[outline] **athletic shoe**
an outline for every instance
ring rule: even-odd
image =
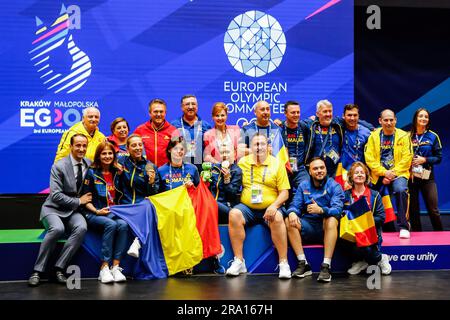
[[[126,277],[124,276],[122,272],[123,270],[123,268],[122,268],[117,265],[111,268],[111,273],[113,277],[115,283],[116,282],[124,282],[126,281]]]
[[[114,282],[114,278],[111,272],[111,271],[107,265],[105,265],[100,271],[100,273],[98,279],[100,281],[103,283],[112,283]]]
[[[402,239],[409,239],[410,237],[410,232],[406,229],[401,229],[399,234],[399,238]]]
[[[386,254],[382,254],[382,259],[378,262],[378,266],[379,266],[383,275],[388,275],[391,273],[392,269],[392,268],[389,262],[389,258]]]
[[[322,262],[319,275],[317,279],[317,281],[322,282],[329,282],[331,281],[331,277],[330,268],[329,264],[323,263]]]
[[[310,265],[306,263],[305,259],[298,262],[298,264],[297,268],[292,274],[292,276],[300,278],[303,278],[307,276],[311,276],[312,275],[312,271]]]
[[[352,263],[352,266],[347,271],[348,274],[352,275],[356,275],[360,273],[362,271],[366,270],[368,266],[368,263],[364,261],[360,261]]]
[[[245,260],[240,260],[239,258],[235,257],[234,256],[234,260],[233,260],[231,265],[226,271],[226,275],[229,276],[237,276],[241,274],[242,273],[246,273],[247,271],[245,263]]]
[[[282,279],[290,279],[291,277],[291,272],[290,267],[287,261],[283,261],[278,264],[279,269],[279,278]]]

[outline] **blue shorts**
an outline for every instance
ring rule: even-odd
[[[310,218],[305,216],[300,218],[301,226],[301,233],[302,243],[307,244],[323,244],[324,233],[323,228],[323,223],[324,219]]]
[[[241,203],[235,205],[233,209],[237,209],[241,211],[243,215],[245,222],[246,226],[252,226],[250,225],[260,224],[264,223],[267,224],[263,217],[265,213],[266,209],[252,209],[245,205]],[[283,216],[284,214],[284,207],[280,207],[278,210]]]

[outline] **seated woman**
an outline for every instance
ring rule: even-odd
[[[175,137],[170,141],[166,150],[167,157],[170,161],[157,169],[161,178],[160,187],[160,192],[163,192],[184,185],[189,188],[194,185],[196,186],[200,183],[199,174],[196,166],[192,164],[183,162],[186,151],[186,144],[184,138],[182,137]]]
[[[392,268],[389,263],[389,259],[387,255],[381,253],[382,233],[382,228],[385,218],[385,213],[380,194],[376,191],[368,188],[369,178],[369,171],[367,166],[361,162],[358,161],[352,164],[348,173],[348,179],[351,189],[345,191],[344,209],[362,197],[365,197],[372,212],[378,237],[378,243],[367,247],[356,247],[356,244],[349,242],[345,242],[348,248],[351,257],[353,261],[351,268],[347,272],[352,275],[357,274],[366,269],[369,265],[378,265],[383,275],[387,275],[391,273]]]
[[[128,154],[126,143],[128,137],[129,131],[129,126],[127,121],[123,117],[119,117],[114,119],[110,126],[112,135],[108,136],[107,139],[114,147],[114,151],[120,155],[124,155]]]
[[[234,161],[235,157],[234,154],[234,149],[225,146],[220,148],[220,152],[222,160],[221,163],[217,163],[213,164],[211,182],[209,188],[211,192],[218,204],[219,224],[228,224],[228,214],[233,207],[240,202],[239,196],[242,184],[242,171]]]
[[[143,155],[144,149],[142,139],[139,135],[133,134],[128,137],[126,145],[129,155],[125,155],[119,158],[119,162],[123,167],[123,173],[120,178],[119,189],[122,193],[118,199],[118,204],[134,204],[142,201],[149,196],[158,193],[160,180],[156,166],[151,162],[145,159]]]
[[[126,281],[126,277],[121,272],[120,262],[126,251],[129,229],[127,223],[123,220],[110,213],[110,206],[116,204],[114,200],[118,194],[116,189],[121,169],[117,163],[113,145],[108,142],[103,142],[98,145],[95,153],[94,160],[88,171],[86,179],[83,185],[83,193],[92,192],[92,202],[87,203],[85,209],[85,215],[88,227],[102,231],[102,245],[101,249],[102,261],[98,280],[103,283],[120,282]],[[112,265],[110,270],[111,261]]]
[[[204,162],[220,163],[222,161],[220,153],[220,147],[229,147],[233,149],[233,155],[237,158],[237,149],[240,136],[240,128],[235,125],[228,125],[226,124],[228,112],[227,106],[222,102],[218,102],[213,105],[212,112],[212,117],[216,126],[204,133]],[[232,162],[236,162],[236,158],[234,158]]]

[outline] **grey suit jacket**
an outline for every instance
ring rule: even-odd
[[[69,155],[53,164],[51,169],[50,184],[50,193],[43,205],[41,209],[40,220],[44,219],[47,215],[56,214],[61,217],[68,217],[79,208],[79,198],[82,187],[81,185],[80,190],[76,190],[76,179]],[[85,165],[89,166],[91,162],[84,157],[83,161]],[[84,182],[85,177],[84,175],[83,180]]]

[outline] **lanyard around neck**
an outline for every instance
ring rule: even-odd
[[[169,186],[171,191],[172,187],[172,183],[173,179],[172,172],[172,166],[170,162],[169,167]],[[182,174],[181,173],[183,181],[184,181],[184,164],[182,164],[181,168]]]
[[[427,132],[427,131],[426,129],[422,135],[421,134],[420,140],[418,135],[416,132],[415,137],[417,142],[417,146],[414,151],[414,155],[420,154],[419,153],[420,145],[424,137]]]
[[[198,136],[201,134],[202,129],[201,122],[199,125],[200,120],[199,119],[195,121],[194,126],[194,131],[197,124],[197,129],[195,133],[194,134],[194,143],[198,142],[197,141]],[[181,117],[181,124],[183,133],[185,136],[185,130],[183,117]],[[190,133],[188,130],[189,134],[189,138],[191,138]]]
[[[253,167],[256,166],[252,164],[251,167],[251,184],[252,186],[254,182],[254,178]],[[267,171],[267,167],[265,164],[264,168],[262,180],[263,185],[264,184]]]

